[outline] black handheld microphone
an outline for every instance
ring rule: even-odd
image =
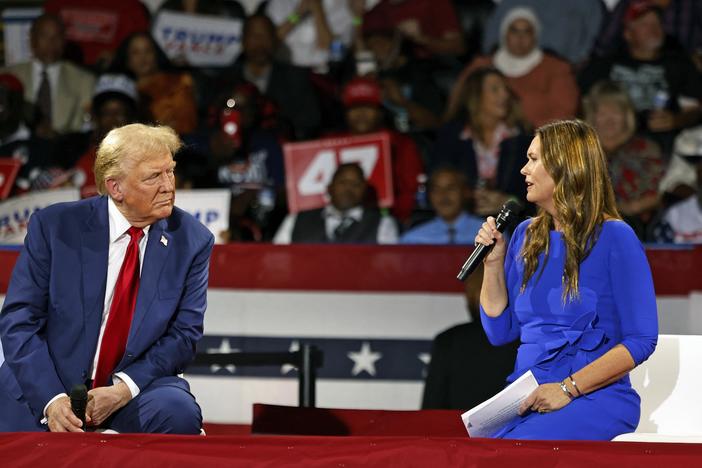
[[[72,389],[70,395],[71,408],[76,417],[78,417],[81,421],[83,430],[86,430],[85,423],[86,418],[85,416],[88,397],[87,390],[86,386],[82,384],[76,384]]]
[[[466,260],[456,278],[462,281],[476,269],[493,248],[494,244],[487,246],[479,243],[475,248],[467,260]],[[504,232],[506,226],[516,219],[523,209],[523,205],[518,201],[513,199],[506,202],[502,208],[496,219],[496,227],[499,232]]]

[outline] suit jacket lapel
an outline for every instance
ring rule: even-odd
[[[109,241],[109,222],[106,197],[99,197],[93,204],[93,213],[86,221],[81,234],[81,243],[83,310],[84,324],[86,335],[86,356],[94,356],[104,307],[104,301],[108,263]]]
[[[51,91],[56,94],[53,98],[56,105],[52,107],[52,119],[54,128],[60,129],[70,122],[70,117],[74,112],[74,108],[75,101],[66,74],[67,66],[63,62],[59,66],[59,71],[56,89]]]
[[[24,94],[26,102],[34,103],[36,99],[34,91],[33,66],[33,63],[30,61],[19,65],[15,68],[10,70],[13,74],[14,72],[20,80],[25,85]]]
[[[138,294],[127,346],[128,348],[134,339],[157,293],[159,279],[169,253],[172,249],[169,245],[171,238],[166,231],[167,224],[165,220],[160,220],[153,224],[149,231],[144,261],[143,261]]]

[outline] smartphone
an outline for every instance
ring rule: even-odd
[[[229,138],[236,147],[240,147],[242,138],[241,131],[241,111],[230,108],[225,108],[221,110],[219,118],[220,128],[225,135]]]

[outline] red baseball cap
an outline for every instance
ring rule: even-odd
[[[20,94],[24,94],[24,89],[22,84],[18,78],[14,75],[9,73],[0,73],[0,84],[9,90]]]
[[[342,101],[345,107],[351,107],[361,105],[380,106],[382,102],[380,86],[375,79],[367,77],[356,77],[347,83],[344,88],[342,94]]]
[[[661,10],[660,7],[654,2],[650,0],[632,0],[626,10],[624,15],[622,19],[624,25],[626,25],[642,16],[650,11],[654,11],[660,14]]]

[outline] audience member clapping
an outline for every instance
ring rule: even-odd
[[[510,196],[525,199],[526,191],[524,177],[520,172],[531,139],[523,132],[518,102],[508,88],[504,74],[493,68],[482,68],[473,72],[465,81],[461,98],[463,105],[461,115],[440,128],[431,155],[433,167],[452,166],[464,173],[473,192],[474,212],[481,216],[497,213]]]
[[[268,0],[265,11],[276,26],[278,37],[285,46],[286,52],[291,63],[298,66],[309,68],[321,73],[327,73],[329,60],[340,60],[345,53],[353,44],[355,27],[354,21],[358,21],[363,13],[363,2],[344,0]],[[361,12],[353,11],[360,6]]]
[[[339,243],[392,244],[397,242],[398,232],[395,221],[391,216],[385,215],[376,207],[364,206],[368,187],[363,171],[357,163],[346,163],[338,166],[328,186],[329,203],[324,207],[288,215],[272,241],[278,244],[301,243]]]

